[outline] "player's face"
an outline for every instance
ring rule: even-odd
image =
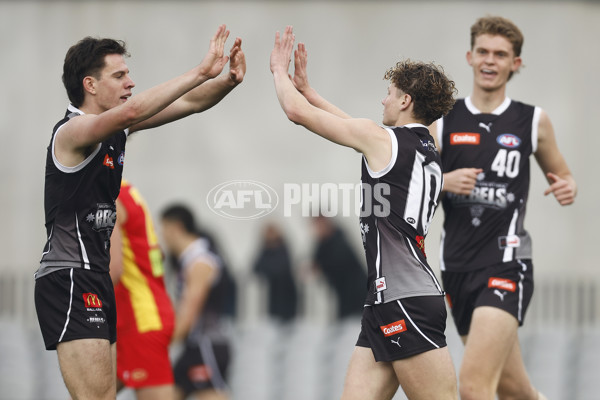
[[[384,106],[383,113],[383,118],[382,123],[387,126],[394,126],[399,116],[399,112],[401,109],[400,105],[402,101],[402,93],[392,82],[388,87],[387,95],[382,101],[382,105]]]
[[[126,102],[128,98],[132,95],[131,89],[136,85],[129,76],[129,70],[122,55],[116,54],[110,54],[105,56],[105,67],[102,69],[100,79],[96,81],[96,101],[99,107],[104,111],[108,110]]]
[[[508,80],[511,72],[516,72],[519,68],[521,64],[521,58],[514,55],[513,47],[509,40],[503,36],[486,34],[482,34],[476,38],[472,50],[467,53],[467,62],[472,66],[474,74],[474,84],[485,91],[493,91],[504,87]]]

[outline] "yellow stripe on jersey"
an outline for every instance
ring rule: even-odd
[[[146,279],[135,263],[135,257],[125,232],[123,232],[123,273],[121,277],[121,282],[129,292],[130,299],[138,331],[142,333],[150,331],[161,330],[163,326],[154,295],[148,284]]]

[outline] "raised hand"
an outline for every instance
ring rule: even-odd
[[[294,68],[295,66],[293,81],[294,85],[298,91],[303,92],[310,87],[308,82],[307,71],[307,52],[304,43],[299,43],[297,50],[294,51]]]
[[[246,62],[244,53],[241,47],[242,42],[241,38],[236,38],[236,39],[230,51],[229,60],[229,77],[236,85],[242,82],[246,72]]]
[[[576,190],[573,184],[567,180],[563,179],[559,176],[550,172],[546,174],[548,178],[552,182],[550,186],[544,193],[544,195],[548,195],[551,193],[553,194],[560,205],[568,205],[573,203],[576,195]]]
[[[444,174],[444,190],[452,193],[464,195],[469,195],[474,189],[477,179],[478,174],[482,172],[483,170],[479,168],[460,168]]]
[[[226,25],[220,25],[217,31],[210,41],[209,50],[202,61],[199,66],[199,74],[211,79],[219,75],[222,71],[229,58],[230,57],[224,55],[224,46],[230,32],[226,29]]]
[[[294,45],[295,37],[293,33],[293,29],[291,26],[287,26],[284,31],[283,35],[281,37],[279,32],[276,33],[275,43],[270,58],[270,68],[272,73],[279,72],[287,73],[291,59],[291,56]]]

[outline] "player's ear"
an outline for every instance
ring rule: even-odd
[[[520,57],[515,57],[513,61],[513,65],[511,69],[513,73],[514,72],[517,72],[522,65],[522,58]]]
[[[469,49],[469,51],[467,51],[466,55],[466,59],[469,65],[472,66],[472,53]]]
[[[94,77],[90,76],[86,76],[83,80],[83,89],[89,93],[95,95],[96,93],[96,80]]]

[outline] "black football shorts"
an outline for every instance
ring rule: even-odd
[[[446,346],[445,331],[447,314],[443,296],[427,296],[411,297],[380,304],[365,307],[361,323],[361,331],[356,346],[371,348],[376,361],[382,361],[389,362],[406,358],[432,350]]]
[[[107,339],[111,343],[116,342],[116,308],[113,284],[108,272],[95,272],[78,268],[68,268],[56,271],[37,279],[35,283],[35,303],[38,319],[45,345],[47,350],[55,350],[58,343],[72,340],[94,338]]]
[[[221,390],[222,391],[227,389],[226,380],[227,373],[230,362],[230,346],[226,343],[214,343],[207,337],[203,337],[197,342],[187,341],[184,350],[179,358],[174,365],[174,372],[175,384],[185,393],[186,397],[194,392],[209,389]]]
[[[518,260],[504,263],[467,272],[456,272],[442,271],[442,279],[446,296],[458,333],[463,336],[468,334],[474,310],[478,307],[487,306],[498,308],[507,312],[516,318],[520,326],[523,324],[525,314],[533,294],[534,287],[533,278],[533,266],[531,260]]]

